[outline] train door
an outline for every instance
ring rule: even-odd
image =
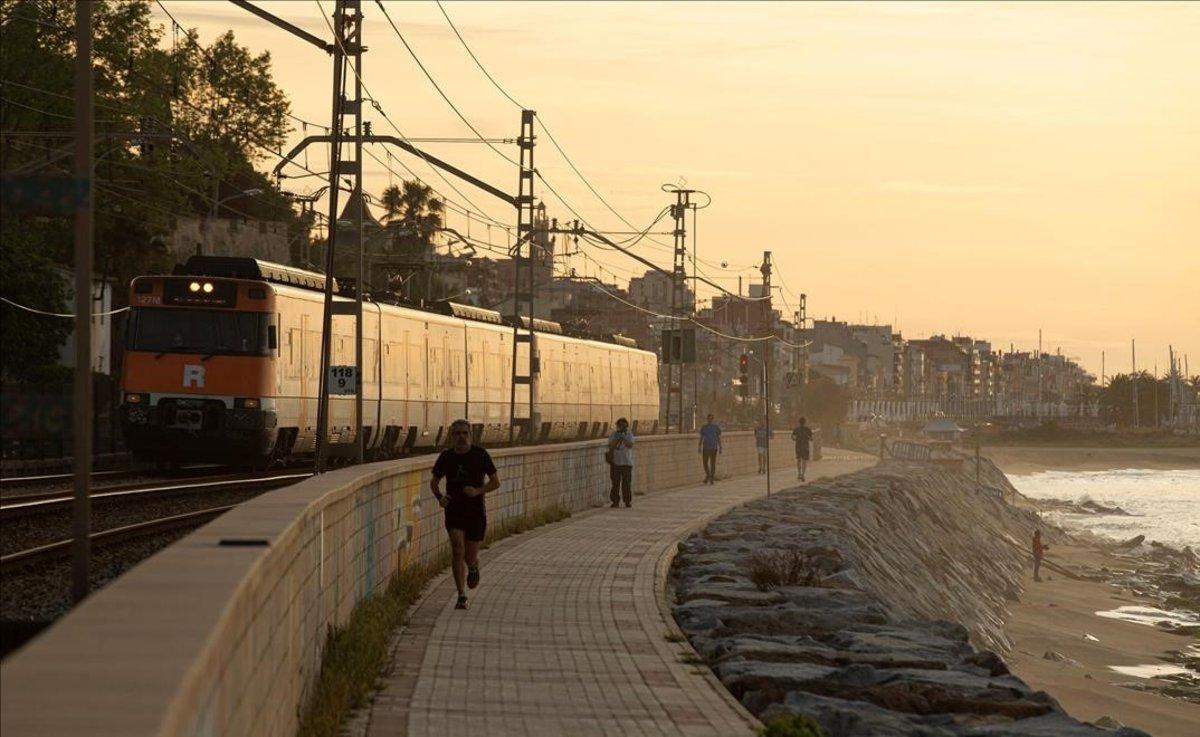
[[[399,384],[397,397],[401,404],[400,418],[405,431],[414,425],[416,418],[411,408],[412,391],[410,374],[411,368],[408,357],[410,346],[411,337],[409,329],[401,332],[402,343],[396,348],[398,355],[397,360],[401,368],[398,372],[396,380]]]
[[[312,403],[312,398],[315,393],[310,391],[309,383],[310,369],[309,363],[311,359],[307,350],[307,338],[309,331],[309,316],[305,310],[300,316],[300,328],[296,348],[299,363],[298,380],[295,385],[297,389],[295,399],[299,405],[297,413],[297,425],[299,434],[303,436],[309,432],[313,424],[312,417],[315,412],[315,407]]]
[[[432,418],[430,410],[431,406],[436,399],[430,378],[433,373],[431,365],[432,358],[430,347],[428,324],[427,323],[420,342],[423,358],[422,363],[422,374],[421,378],[423,390],[422,413],[422,433],[426,438],[423,444],[427,445],[433,442],[431,423]]]

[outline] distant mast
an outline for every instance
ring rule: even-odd
[[[1140,427],[1140,415],[1138,401],[1138,387],[1136,363],[1136,340],[1131,338],[1131,367],[1132,395],[1134,427]]]

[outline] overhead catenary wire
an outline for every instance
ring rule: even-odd
[[[800,344],[795,344],[785,340],[776,335],[747,337],[727,334],[713,328],[691,317],[685,316],[674,316],[660,313],[638,305],[610,292],[592,281],[587,281],[591,286],[613,299],[641,312],[663,319],[680,320],[691,323],[700,328],[724,339],[736,342],[751,343],[769,342],[773,340],[791,348],[802,348],[811,345],[811,341]]]
[[[576,165],[559,143],[540,115],[536,121],[551,143],[571,169],[602,204],[628,227],[636,229],[635,225],[613,207],[599,192]],[[520,109],[527,109],[504,89],[490,72],[486,68],[467,42],[449,15],[441,0],[437,0],[437,4],[447,23],[469,56],[484,75],[500,93],[514,105]],[[562,201],[560,195],[546,182],[548,188]],[[564,205],[578,217],[573,208],[563,201]],[[650,241],[669,247],[651,238]]]
[[[476,204],[457,187],[414,146],[419,156],[447,186],[470,205],[476,212],[497,225],[507,226],[508,224],[496,219],[485,210]],[[394,121],[384,110],[378,99],[371,91],[365,80],[359,74],[351,65],[350,70],[362,86],[365,95],[369,98],[372,105],[383,117],[400,138],[411,146],[412,144]],[[327,26],[333,34],[336,42],[345,54],[345,49],[323,5],[320,0],[314,0]],[[418,176],[413,172],[414,177]],[[416,178],[421,181],[420,177]]]
[[[382,0],[376,0],[381,11],[396,35],[429,82],[462,122],[467,126],[480,142],[484,143],[495,153],[509,163],[520,167],[520,163],[501,151],[474,126],[454,103],[437,82],[403,35],[389,14]]]
[[[509,93],[487,69],[465,39],[450,16],[441,0],[436,0],[440,11],[451,29],[470,58],[500,94],[515,106],[522,110],[527,109]],[[542,116],[538,116],[537,121],[555,148],[574,172],[591,192],[615,215],[630,228],[637,228],[629,220],[608,203],[571,159],[546,125]],[[541,173],[535,170],[535,174],[558,200],[577,218],[592,230],[598,231],[557,190]],[[648,242],[673,251],[674,247],[652,238],[648,238]],[[714,268],[726,268],[702,259],[694,260]],[[742,297],[723,289],[718,285],[712,285],[732,296]],[[707,272],[695,267],[705,277],[709,276]]]

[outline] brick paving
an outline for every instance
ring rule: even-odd
[[[395,640],[391,673],[366,715],[366,734],[373,737],[454,735],[536,735],[582,737],[586,735],[753,735],[754,720],[704,667],[683,662],[691,647],[666,638],[677,631],[666,604],[666,573],[677,542],[726,509],[766,493],[765,476],[754,475],[635,497],[633,509],[603,507],[498,543],[481,554],[483,579],[466,612],[453,610],[454,587],[448,574],[438,578],[412,612],[411,621]],[[836,450],[810,466],[810,478],[847,472],[875,462],[871,457]],[[794,485],[791,468],[772,474],[776,489]]]

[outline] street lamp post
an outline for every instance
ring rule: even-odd
[[[197,244],[197,255],[203,255],[205,242],[211,240],[211,223],[217,216],[219,206],[225,202],[245,196],[256,196],[262,194],[263,190],[259,188],[251,188],[219,199],[214,195],[210,209],[209,216],[205,220],[203,237],[200,243]]]

